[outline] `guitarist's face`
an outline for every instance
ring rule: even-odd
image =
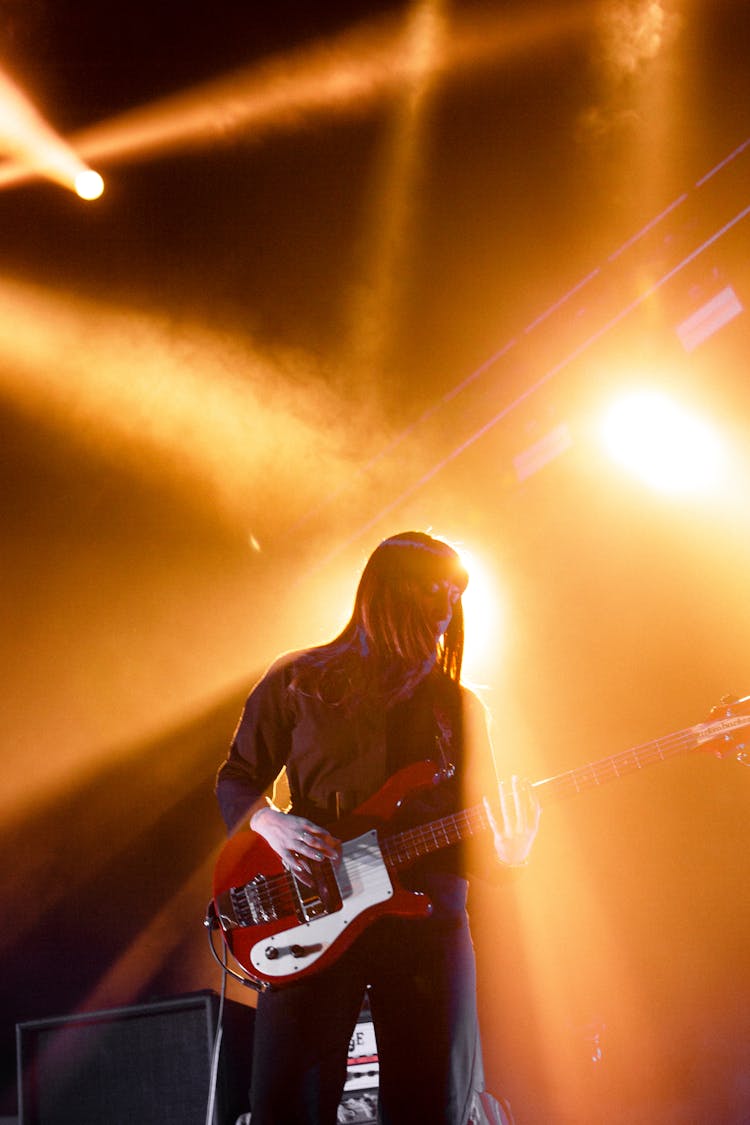
[[[428,581],[421,587],[417,595],[421,608],[426,620],[434,632],[437,641],[446,631],[451,621],[454,607],[461,596],[461,588],[448,580]]]

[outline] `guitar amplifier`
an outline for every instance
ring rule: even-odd
[[[211,1078],[211,1066],[219,1002],[216,994],[207,990],[152,1003],[111,1010],[19,1023],[16,1027],[19,1125],[193,1125],[205,1125]],[[248,1108],[254,1009],[226,999],[220,1060],[216,1080],[214,1125],[233,1125],[239,1115]]]

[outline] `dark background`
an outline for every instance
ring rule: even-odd
[[[0,186],[0,439],[2,522],[3,789],[2,1074],[6,1113],[14,1112],[14,1023],[219,986],[200,925],[223,832],[211,787],[248,687],[276,652],[327,638],[346,616],[360,566],[381,536],[406,527],[430,527],[464,547],[476,564],[466,673],[485,690],[502,767],[540,778],[701,722],[724,694],[749,692],[748,321],[744,311],[689,352],[675,329],[727,286],[747,308],[750,72],[746,60],[750,15],[744,2],[367,4],[94,4],[86,0],[0,2],[0,63],[50,125],[77,145],[107,182],[103,198],[87,205],[58,184],[32,178]],[[545,812],[534,863],[521,882],[501,892],[479,887],[473,897],[488,1086],[511,1099],[519,1125],[750,1121],[746,859],[750,773],[734,761],[693,754]],[[594,438],[595,421],[616,391],[646,384],[661,388],[709,420],[731,449],[730,474],[718,494],[663,495],[613,465]],[[526,477],[516,459],[551,434],[564,434],[560,453]],[[128,139],[149,108],[164,130],[149,148]]]

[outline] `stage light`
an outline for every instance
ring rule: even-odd
[[[104,184],[98,173],[88,169],[74,149],[52,129],[23,91],[10,77],[0,70],[0,152],[12,158],[0,170],[0,177],[15,167],[23,175],[44,177],[77,192],[81,198],[89,200],[100,197]]]
[[[715,489],[724,475],[726,453],[719,436],[707,422],[660,391],[645,389],[628,393],[615,401],[606,413],[601,426],[601,439],[610,456],[619,464],[657,490],[669,494],[701,493]]]
[[[90,169],[85,169],[78,174],[75,179],[75,189],[79,197],[87,201],[91,201],[98,198],[102,195],[104,188],[104,183],[100,174]]]

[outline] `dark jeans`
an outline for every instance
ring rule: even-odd
[[[369,928],[337,962],[311,979],[260,995],[256,1021],[251,1101],[253,1125],[334,1125],[345,1079],[349,1041],[368,985],[380,1067],[380,1120],[386,1125],[414,1125],[415,1121],[438,1125],[465,1125],[473,1089],[482,1085],[482,1069],[476,1010],[474,953],[467,922],[382,918]]]

